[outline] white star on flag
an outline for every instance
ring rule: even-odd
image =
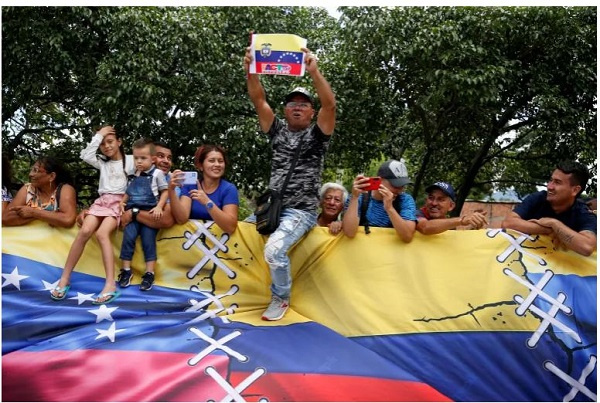
[[[89,310],[87,311],[96,315],[96,323],[98,323],[102,321],[102,320],[106,320],[113,321],[113,319],[111,315],[111,313],[117,309],[119,308],[117,307],[108,308],[106,305],[102,305],[97,309],[93,310]]]
[[[101,329],[96,329],[96,330],[99,334],[96,338],[96,340],[102,337],[107,337],[112,342],[116,341],[115,340],[116,333],[124,331],[126,329],[121,329],[117,330],[116,328],[116,324],[114,321],[109,328],[105,330]]]
[[[19,291],[20,289],[20,281],[24,279],[29,278],[29,276],[19,275],[18,268],[16,265],[14,269],[11,274],[2,274],[2,277],[4,277],[6,281],[3,283],[1,288],[3,288],[8,285],[14,285]]]
[[[78,292],[77,291],[77,296],[68,298],[71,299],[77,299],[78,301],[78,305],[80,305],[86,301],[94,301],[94,297],[93,299],[94,294],[93,293],[89,294],[85,294]]]
[[[44,280],[42,280],[43,285],[44,287],[45,288],[40,291],[51,291],[55,289],[58,285],[60,281],[60,280],[55,281],[57,282],[51,283],[47,282]]]

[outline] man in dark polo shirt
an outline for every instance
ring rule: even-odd
[[[501,227],[514,229],[527,234],[543,234],[550,235],[569,249],[586,256],[590,255],[596,250],[597,218],[578,197],[584,189],[590,176],[587,168],[581,163],[570,161],[560,163],[553,172],[547,187],[547,191],[539,191],[528,196],[506,217]]]

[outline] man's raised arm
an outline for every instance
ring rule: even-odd
[[[248,69],[253,58],[250,47],[247,47],[243,63],[245,71],[247,75],[247,83],[248,93],[252,102],[254,105],[258,116],[261,129],[264,133],[268,132],[272,125],[275,117],[274,113],[267,101],[265,92],[257,74],[250,74]]]
[[[305,60],[306,70],[311,76],[317,94],[321,104],[321,106],[317,116],[317,124],[323,133],[330,136],[333,132],[335,127],[336,111],[336,103],[335,96],[330,85],[318,69],[317,58],[306,48],[302,48],[302,51],[306,53]]]

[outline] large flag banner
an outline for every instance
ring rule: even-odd
[[[139,243],[133,260],[134,280],[112,304],[96,306],[90,303],[105,282],[100,250],[95,239],[91,239],[71,279],[71,289],[63,301],[52,301],[48,293],[56,284],[77,229],[57,229],[40,222],[2,229],[2,401],[597,401],[597,256],[585,257],[566,250],[555,250],[550,238],[497,229],[447,232],[427,237],[418,233],[409,245],[400,241],[393,229],[373,228],[368,236],[360,231],[354,239],[330,235],[326,228],[315,228],[291,250],[293,283],[290,310],[280,322],[264,322],[260,317],[270,300],[270,273],[262,255],[266,238],[258,234],[253,224],[241,222],[233,235],[225,234],[214,223],[194,220],[159,232],[156,284],[146,293],[138,287],[145,262]],[[117,255],[123,233],[114,236],[114,250]]]
[[[301,48],[306,48],[307,40],[296,35],[290,34],[251,34],[251,51],[254,57],[251,63],[249,72],[252,74],[265,74],[280,75],[303,76],[305,71],[304,59],[305,55]]]

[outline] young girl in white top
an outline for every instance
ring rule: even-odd
[[[87,146],[79,153],[82,160],[100,170],[99,189],[99,197],[90,208],[70,250],[59,282],[55,289],[51,291],[51,298],[55,300],[63,300],[70,289],[70,276],[82,254],[87,242],[95,232],[101,250],[106,277],[104,288],[92,303],[97,305],[110,303],[119,296],[116,286],[114,274],[114,256],[111,235],[119,226],[121,211],[120,203],[125,193],[127,185],[127,176],[135,171],[132,155],[125,155],[121,138],[111,126],[105,126],[98,131]],[[96,154],[98,147],[103,155]]]

